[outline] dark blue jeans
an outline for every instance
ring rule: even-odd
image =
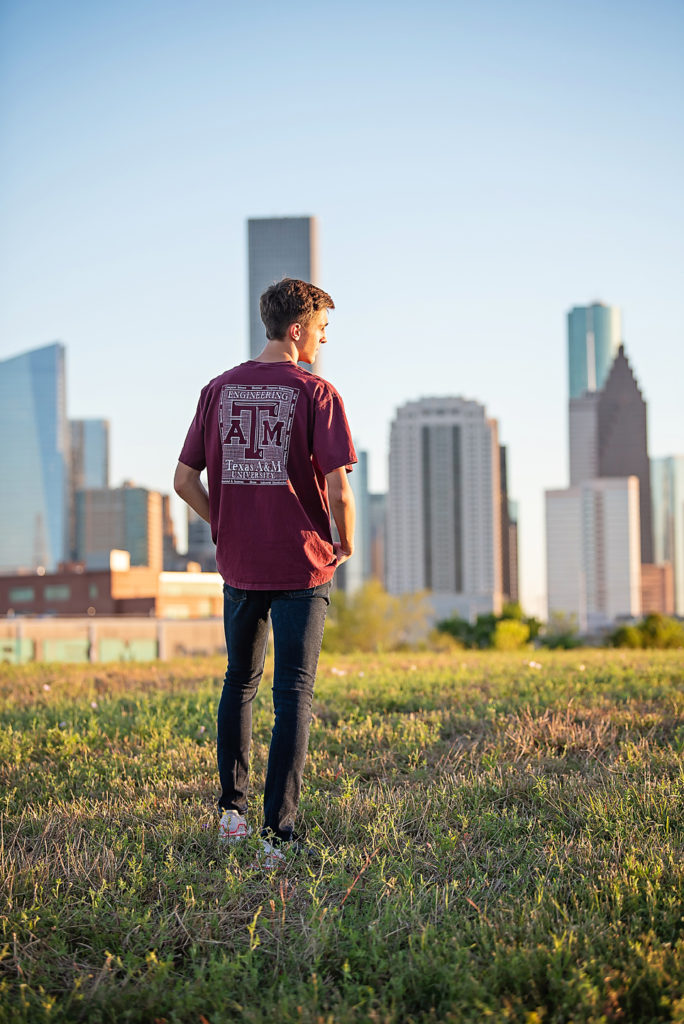
[[[217,750],[219,776],[222,789],[219,805],[222,809],[234,808],[244,815],[248,802],[249,760],[252,731],[252,704],[262,676],[267,646],[269,614],[273,625],[274,649],[273,701],[275,717],[270,746],[264,794],[264,829],[271,830],[280,840],[289,841],[292,836],[308,745],[314,684],[329,599],[330,582],[309,589],[292,591],[267,591],[241,590],[224,583],[224,623],[228,657],[228,664],[218,711]]]

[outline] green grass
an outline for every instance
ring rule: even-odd
[[[684,669],[681,652],[573,652],[549,654],[518,654],[464,653],[322,658],[299,825],[321,852],[320,863],[293,862],[281,873],[255,868],[253,846],[219,850],[216,839],[215,715],[224,665],[209,659],[129,667],[29,666],[0,668],[2,799],[0,870],[4,898],[0,947],[0,1021],[189,1022],[397,1022],[464,1021],[581,1022],[684,1021],[684,771]],[[271,726],[270,683],[263,682],[255,717],[253,822],[259,823],[260,792]]]

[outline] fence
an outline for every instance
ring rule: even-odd
[[[16,664],[33,661],[84,662],[112,662],[143,661],[193,655],[226,654],[222,618],[192,620],[169,620],[129,617],[93,618],[38,618],[18,617],[0,619],[0,662]]]

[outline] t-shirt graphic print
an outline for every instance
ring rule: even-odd
[[[239,385],[223,384],[219,405],[219,431],[222,447],[222,484],[251,484],[282,485],[288,483],[287,462],[298,390],[288,386]]]

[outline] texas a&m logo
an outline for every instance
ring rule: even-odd
[[[287,484],[287,461],[293,420],[298,391],[290,387],[266,387],[255,385],[223,385],[219,410],[219,424],[222,447],[222,484]]]

